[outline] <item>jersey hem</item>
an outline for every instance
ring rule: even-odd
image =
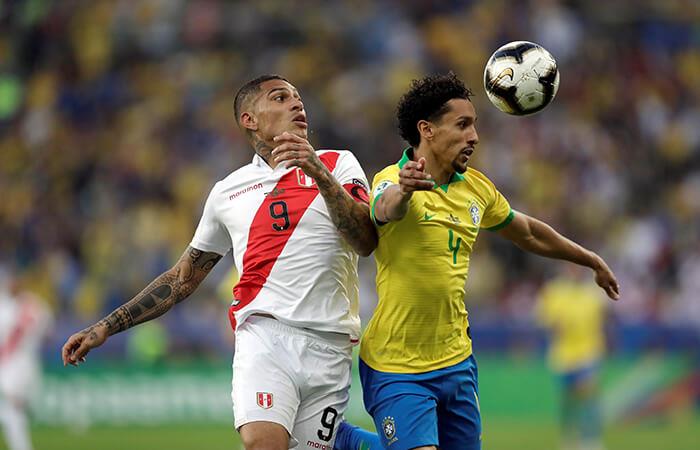
[[[271,311],[257,310],[251,310],[244,313],[237,311],[233,313],[236,320],[236,325],[234,332],[253,316],[257,314],[268,314],[275,317],[267,320],[291,330],[292,333],[296,332],[304,334],[312,333],[316,338],[325,339],[332,342],[337,342],[339,346],[346,343],[341,341],[338,336],[324,336],[323,333],[330,333],[340,335],[347,336],[347,344],[355,346],[360,339],[359,334],[353,330],[329,327],[319,327],[318,324],[306,322],[292,321],[283,318]]]
[[[465,356],[461,354],[457,357],[454,357],[446,361],[420,370],[416,370],[412,367],[407,369],[405,366],[388,366],[374,364],[374,362],[371,363],[360,353],[359,357],[362,361],[365,364],[373,370],[384,373],[403,374],[420,374],[427,373],[453,366],[464,361],[473,355],[473,351],[470,350]]]

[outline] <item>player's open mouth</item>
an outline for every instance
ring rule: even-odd
[[[297,125],[303,128],[307,128],[308,126],[305,115],[303,114],[299,114],[293,118],[293,122]]]

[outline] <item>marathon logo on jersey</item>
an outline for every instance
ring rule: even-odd
[[[253,185],[250,185],[240,190],[235,192],[229,196],[229,200],[232,200],[243,194],[259,189],[263,187],[263,183],[257,183]]]
[[[273,405],[273,394],[268,392],[257,392],[257,402],[258,406],[264,409],[268,409],[272,407]]]
[[[306,443],[307,447],[321,450],[333,450],[333,445],[325,444],[318,442],[310,440],[309,439]]]
[[[299,185],[305,187],[309,188],[313,187],[317,184],[316,183],[314,179],[305,174],[301,168],[297,168],[296,170],[297,180]]]

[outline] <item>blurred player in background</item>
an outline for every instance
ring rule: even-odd
[[[357,254],[368,256],[376,246],[376,233],[369,217],[367,182],[359,163],[350,151],[316,151],[307,140],[307,115],[297,89],[280,75],[264,75],[245,84],[236,95],[234,105],[236,120],[255,152],[254,160],[216,184],[208,196],[202,217],[190,245],[174,267],[157,278],[137,296],[94,325],[71,336],[63,347],[64,364],[79,365],[90,350],[102,344],[109,336],[159,316],[190,295],[222,257],[232,250],[239,278],[228,315],[236,334],[232,389],[235,423],[247,450],[283,450],[299,444],[303,448],[332,448],[337,435],[341,444],[361,441],[361,436],[373,436],[341,422],[349,399],[351,350],[359,335]]]
[[[605,318],[608,304],[600,292],[584,279],[585,273],[576,266],[569,266],[562,275],[545,284],[540,292],[537,307],[537,316],[540,323],[548,330],[550,338],[548,357],[550,368],[560,377],[562,388],[561,411],[561,423],[565,450],[599,450],[603,448],[601,439],[602,429],[599,400],[599,368],[605,352]]]
[[[470,92],[453,73],[416,80],[400,101],[397,113],[401,135],[410,145],[398,162],[379,172],[374,179],[371,206],[380,241],[375,253],[379,303],[363,336],[360,354],[360,369],[366,409],[372,416],[385,447],[395,450],[413,449],[472,450],[481,448],[481,423],[478,399],[477,365],[473,356],[464,288],[472,249],[480,228],[494,231],[527,251],[548,257],[567,260],[593,269],[596,281],[613,300],[618,298],[618,285],[614,275],[602,258],[561,235],[544,223],[512,209],[506,199],[485,175],[467,166],[478,140],[475,124],[477,119]]]
[[[23,289],[19,280],[12,274],[3,272],[0,276],[0,421],[9,450],[28,450],[32,448],[29,430],[28,415],[28,407],[32,396],[38,392],[41,380],[40,350],[42,342],[51,326],[51,314],[45,303],[35,295]]]

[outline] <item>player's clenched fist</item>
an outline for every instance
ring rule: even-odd
[[[81,362],[84,362],[87,354],[90,350],[103,344],[108,336],[108,331],[106,326],[99,323],[74,334],[67,340],[62,349],[62,358],[64,366],[68,364],[76,366]]]
[[[399,173],[399,185],[401,194],[405,195],[414,191],[421,190],[430,190],[434,187],[435,183],[429,173],[425,172],[425,158],[420,158],[417,162],[411,161],[406,162]]]
[[[285,132],[280,135],[273,138],[277,146],[271,152],[272,159],[276,164],[285,163],[287,168],[295,166],[301,168],[305,174],[314,179],[316,179],[323,174],[327,170],[319,158],[315,150],[308,140],[289,132]]]

